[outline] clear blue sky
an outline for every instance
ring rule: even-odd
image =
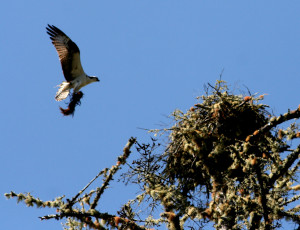
[[[202,0],[177,1],[173,0],[126,0],[104,1],[95,0],[87,1],[54,0],[50,1],[2,1],[0,11],[1,30],[0,39],[0,73],[2,81],[0,94],[1,160],[0,174],[1,178],[1,195],[12,190],[18,192],[29,192],[45,201],[61,195],[73,196],[104,167],[110,167],[116,161],[129,137],[133,136],[141,140],[148,140],[148,134],[138,128],[160,128],[162,123],[167,124],[171,122],[165,117],[177,108],[185,111],[197,102],[195,97],[204,93],[202,86],[208,82],[214,83],[224,67],[223,78],[234,88],[239,88],[247,92],[245,85],[254,93],[267,94],[265,102],[269,104],[277,115],[299,105],[300,67],[300,1],[254,0],[249,1],[231,0],[224,1]],[[74,117],[63,117],[57,108],[66,104],[54,101],[56,90],[55,86],[62,82],[63,77],[57,54],[45,30],[48,23],[56,26],[63,30],[80,48],[83,67],[88,75],[97,75],[102,81],[83,88],[84,98]],[[42,229],[46,230],[61,229],[60,223],[55,220],[42,222],[36,217],[51,213],[55,210],[28,208],[21,204],[17,205],[15,200],[6,200],[3,195],[0,200],[1,214],[1,229]],[[112,213],[124,202],[135,195],[131,189],[118,189],[117,183],[113,185],[103,198],[100,211],[108,211]]]

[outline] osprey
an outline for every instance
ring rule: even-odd
[[[98,77],[92,76],[88,76],[84,71],[81,64],[80,57],[80,52],[78,47],[66,34],[56,27],[48,24],[46,28],[51,40],[57,51],[61,64],[64,76],[66,80],[59,85],[59,89],[55,96],[55,100],[59,101],[63,100],[67,98],[69,94],[71,89],[73,89],[74,94],[78,92],[81,88],[93,82],[99,81]]]

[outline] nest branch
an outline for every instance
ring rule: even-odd
[[[107,187],[112,179],[114,174],[120,169],[121,164],[123,164],[127,161],[126,160],[130,154],[130,149],[135,142],[136,142],[136,138],[131,137],[128,141],[126,145],[123,150],[123,155],[119,157],[118,156],[118,161],[116,165],[112,166],[110,170],[109,169],[109,173],[101,187],[98,188],[97,191],[95,198],[92,204],[91,205],[91,209],[93,209],[96,207],[99,200],[104,191]]]
[[[300,104],[299,106],[296,110],[290,111],[284,114],[277,117],[272,117],[269,121],[269,123],[257,130],[251,135],[247,136],[246,141],[247,142],[248,142],[252,139],[259,134],[265,133],[269,131],[273,128],[277,126],[282,123],[292,119],[300,118]]]

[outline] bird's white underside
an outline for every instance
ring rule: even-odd
[[[69,94],[71,89],[73,89],[75,93],[77,92],[83,87],[95,81],[90,78],[84,73],[79,76],[75,78],[76,79],[70,82],[63,82],[59,85],[59,89],[56,94],[55,99],[56,101],[60,101],[65,99],[67,98]]]

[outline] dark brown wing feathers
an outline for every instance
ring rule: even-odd
[[[74,63],[74,57],[76,53],[80,53],[78,46],[63,32],[58,28],[52,25],[48,25],[48,27],[46,27],[47,31],[47,34],[50,35],[50,38],[58,53],[61,64],[65,78],[68,82],[74,79],[74,77],[72,74],[72,69],[74,66],[73,61]]]

